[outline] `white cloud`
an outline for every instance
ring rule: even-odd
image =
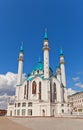
[[[4,95],[0,96],[0,109],[7,109],[7,107],[8,101],[13,102],[14,102],[15,96],[14,95],[12,96],[8,96],[6,92]]]
[[[14,100],[14,96],[12,95],[15,95],[15,86],[17,82],[17,74],[11,72],[7,72],[7,73],[2,75],[1,73],[0,78],[0,110],[2,108],[6,109],[7,107],[7,103],[9,98],[7,97],[10,97],[12,102]],[[25,74],[23,74],[23,81],[25,78]]]
[[[14,88],[17,80],[17,74],[12,73],[10,72],[5,73],[7,74],[1,75],[0,76],[0,89],[10,89]]]
[[[71,95],[77,92],[71,88],[68,88],[67,91],[67,95]]]
[[[72,80],[75,81],[79,81],[80,78],[78,77],[73,77]]]
[[[82,88],[83,88],[83,84],[80,82],[76,83],[75,82],[75,86]]]

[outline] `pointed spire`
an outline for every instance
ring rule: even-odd
[[[46,27],[45,30],[44,40],[48,40],[47,29]]]
[[[61,56],[65,55],[63,53],[62,47],[60,51],[60,56]]]
[[[21,42],[20,52],[23,52],[23,42]]]

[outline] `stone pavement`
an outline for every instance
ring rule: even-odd
[[[27,127],[24,126],[20,124],[20,125],[14,122],[13,122],[7,118],[5,117],[0,117],[0,130],[32,130],[27,128],[29,127],[25,128]]]
[[[51,118],[47,117],[43,118],[44,117],[40,118],[36,117],[37,118],[33,117],[35,118],[12,118],[14,117],[10,118],[9,119],[19,124],[23,124],[21,125],[28,127],[26,128],[30,128],[34,130],[83,130],[83,119],[79,119],[69,118],[57,118],[49,117]]]

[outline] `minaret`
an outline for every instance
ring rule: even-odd
[[[60,65],[57,65],[56,74],[57,78],[61,83],[61,72]]]
[[[44,78],[49,78],[49,51],[50,51],[48,39],[47,32],[47,30],[45,30],[44,43],[43,49],[44,53]]]
[[[61,75],[61,80],[64,87],[66,87],[66,80],[65,67],[65,62],[63,52],[61,48],[60,53],[60,63]]]
[[[23,45],[21,45],[20,50],[18,61],[18,72],[17,85],[22,85],[22,78],[23,66],[24,56]]]

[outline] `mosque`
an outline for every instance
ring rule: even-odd
[[[48,36],[46,30],[45,32],[43,46],[43,62],[42,62],[39,60],[37,64],[32,71],[26,78],[24,82],[22,79],[23,69],[24,53],[23,46],[21,46],[19,54],[18,65],[18,74],[17,83],[15,87],[15,100],[13,104],[12,103],[8,103],[7,116],[50,116],[63,115],[69,113],[70,110],[67,98],[66,78],[65,69],[65,64],[64,55],[62,49],[60,51],[60,59],[59,64],[56,69],[56,74],[53,74],[53,72],[50,66],[49,65],[49,52],[50,52]]]

